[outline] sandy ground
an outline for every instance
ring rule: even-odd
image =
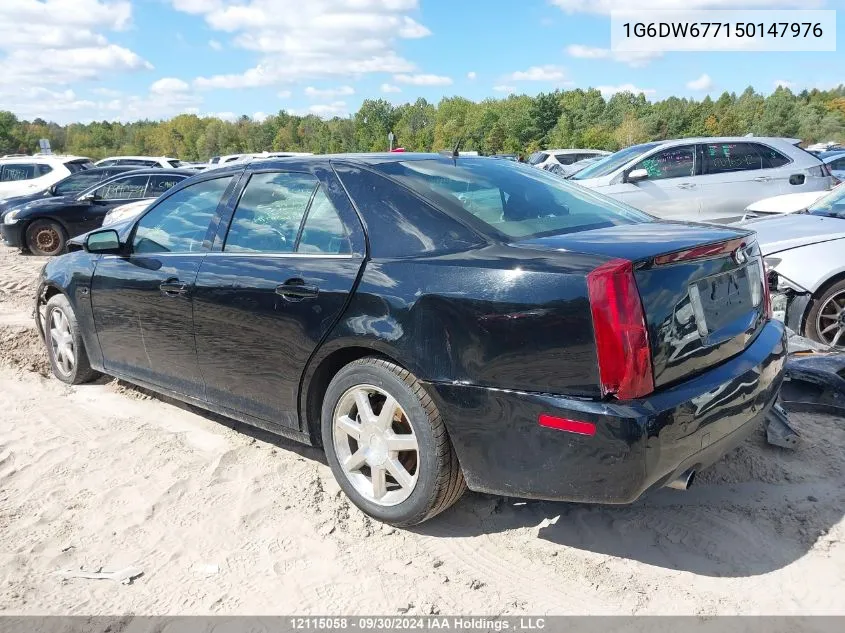
[[[845,613],[845,421],[821,416],[792,416],[808,442],[794,453],[766,446],[762,432],[698,478],[698,486],[686,492],[664,490],[633,506],[614,508],[531,502],[468,493],[454,509],[414,530],[395,530],[369,520],[348,503],[337,487],[320,451],[287,442],[142,393],[110,380],[71,389],[49,376],[46,357],[29,319],[34,279],[42,261],[0,249],[0,613],[271,614],[756,614]],[[63,579],[54,573],[62,569],[119,569],[132,564],[144,573],[128,586],[108,580]]]

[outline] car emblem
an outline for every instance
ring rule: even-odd
[[[745,264],[748,260],[747,256],[743,248],[741,247],[736,249],[733,253],[733,258],[738,265]]]

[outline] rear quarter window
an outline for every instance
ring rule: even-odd
[[[789,158],[773,148],[766,146],[767,145],[756,144],[756,148],[762,159],[762,168],[774,168],[781,167],[790,163],[791,161]]]
[[[458,251],[480,242],[478,236],[461,223],[425,201],[404,187],[381,175],[357,166],[337,163],[334,168],[363,219],[368,233],[371,255],[384,258],[410,256],[428,253]],[[506,163],[510,161],[489,161]]]

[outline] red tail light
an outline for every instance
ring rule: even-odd
[[[626,260],[616,259],[601,265],[586,276],[593,320],[601,385],[603,395],[613,394],[620,399],[638,398],[653,392],[654,386],[651,352],[642,304],[634,276],[632,263]]]

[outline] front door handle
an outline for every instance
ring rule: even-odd
[[[169,296],[177,296],[186,294],[188,290],[188,284],[179,280],[174,278],[161,283],[159,287],[163,294]]]
[[[305,299],[316,298],[319,292],[318,286],[306,284],[304,280],[300,278],[293,278],[288,280],[284,283],[276,287],[275,293],[290,301],[300,301]]]
[[[754,180],[756,182],[767,182],[771,179],[770,178],[765,176],[755,177]]]
[[[687,190],[695,188],[697,186],[693,183],[681,183],[677,185],[677,188]]]

